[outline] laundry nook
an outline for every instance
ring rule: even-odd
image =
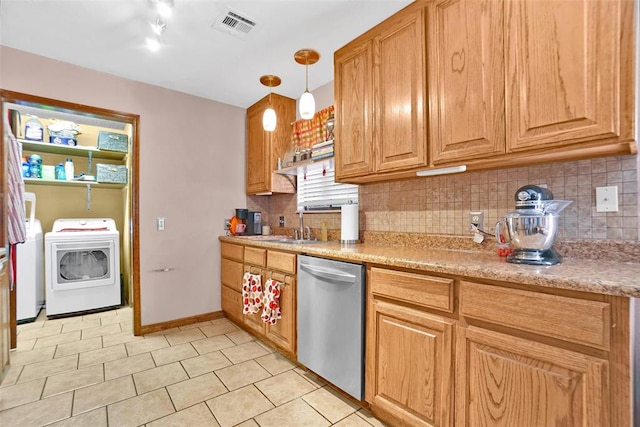
[[[16,270],[14,279],[16,304],[16,321],[20,324],[34,322],[41,312],[48,318],[75,316],[117,308],[128,303],[130,278],[123,271],[130,271],[130,260],[124,254],[130,254],[130,239],[123,224],[130,217],[129,186],[130,163],[129,148],[134,129],[133,120],[112,119],[107,112],[99,114],[86,108],[62,106],[43,98],[37,99],[19,95],[11,102],[4,104],[4,110],[11,119],[9,125],[16,142],[21,146],[21,157],[16,165],[24,183],[24,219],[26,232],[24,243],[15,245]]]

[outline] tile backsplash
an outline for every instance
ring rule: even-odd
[[[469,236],[469,211],[484,211],[484,228],[491,233],[498,218],[514,209],[514,196],[517,189],[526,184],[545,185],[553,192],[555,198],[574,202],[560,214],[558,240],[599,239],[625,241],[638,241],[638,158],[634,155],[555,163],[524,167],[421,178],[384,183],[362,185],[359,190],[360,216],[360,230],[379,232],[399,232],[459,236]],[[297,227],[296,199],[294,195],[258,196],[248,197],[248,208],[263,211],[265,223],[274,227],[278,225],[278,216],[285,215],[287,227]],[[602,186],[618,186],[619,212],[596,212],[595,199],[595,188]],[[340,213],[305,214],[305,225],[318,229],[324,220],[330,230],[340,229]]]

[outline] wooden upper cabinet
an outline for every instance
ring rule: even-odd
[[[336,140],[336,179],[343,182],[364,183],[414,177],[417,170],[464,163],[471,170],[503,168],[540,163],[635,153],[635,13],[633,0],[417,0],[337,51],[335,55]]]
[[[374,172],[372,139],[373,125],[371,118],[373,111],[372,101],[373,95],[372,40],[367,39],[361,42],[350,45],[336,52],[334,59],[335,77],[334,81],[336,126],[335,127],[335,160],[336,176],[341,177],[359,176],[365,174]]]
[[[334,56],[336,117],[336,179],[364,177],[371,181],[370,176],[425,167],[428,163],[428,157],[425,101],[426,97],[426,38],[425,33],[426,19],[424,2],[420,1],[404,9],[337,51]]]
[[[269,105],[269,94],[265,97],[247,109],[246,121],[247,125],[246,166],[246,194],[273,193],[295,193],[295,189],[292,183],[285,177],[274,173],[277,168],[277,158],[283,158],[291,139],[291,124],[296,118],[295,112],[296,100],[276,94],[271,94],[271,106],[276,111],[277,121],[276,129],[271,132],[264,131],[262,123],[263,113]]]
[[[425,28],[426,22],[425,7],[415,9],[406,9],[381,24],[374,39],[374,115],[375,119],[374,144],[377,171],[383,172],[428,166],[427,134],[425,117],[426,83],[426,43]]]
[[[504,93],[504,39],[503,18],[504,3],[500,1],[454,0],[438,0],[430,3],[428,9],[428,25],[429,33],[428,58],[430,109],[430,133],[432,159],[434,164],[470,159],[504,153],[505,148]]]
[[[246,157],[247,161],[246,182],[246,190],[248,194],[256,192],[267,191],[270,186],[270,180],[271,176],[267,172],[268,159],[266,153],[269,149],[268,145],[270,141],[269,135],[264,130],[262,124],[262,116],[267,103],[263,100],[255,104],[247,110],[247,148]]]
[[[632,69],[633,17],[633,1],[564,0],[560,1],[520,0],[506,2],[506,116],[508,149],[512,151],[568,145],[583,141],[620,137],[632,138],[630,117],[621,117],[625,110],[630,111],[629,99],[634,91]]]

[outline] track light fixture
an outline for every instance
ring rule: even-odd
[[[157,52],[161,46],[161,37],[166,29],[166,20],[171,14],[174,4],[174,0],[148,0],[156,10],[158,14],[155,21],[150,24],[153,36],[146,39],[146,47],[153,52]]]

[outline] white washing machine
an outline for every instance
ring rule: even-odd
[[[24,193],[25,203],[29,203],[30,213],[26,221],[27,236],[25,242],[16,246],[16,318],[19,323],[33,322],[37,317],[44,304],[44,297],[45,293],[44,282],[43,242],[42,227],[40,221],[35,219],[36,201],[35,193],[28,193]]]
[[[72,313],[121,305],[120,262],[120,244],[119,233],[113,219],[105,218],[89,218],[87,219],[59,219],[54,222],[51,232],[45,233],[45,264],[46,310],[48,316]]]

